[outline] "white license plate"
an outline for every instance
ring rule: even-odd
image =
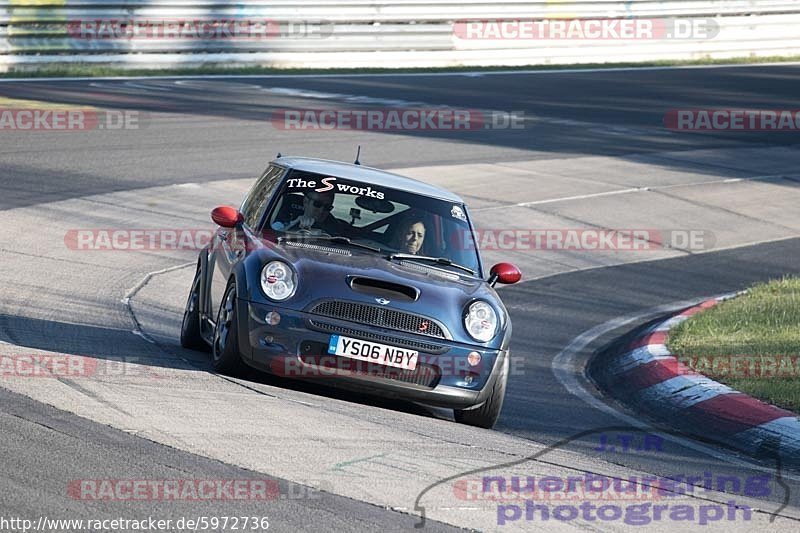
[[[409,350],[372,342],[345,337],[338,335],[332,335],[329,342],[328,353],[368,362],[409,370],[415,370],[418,357],[418,351]]]

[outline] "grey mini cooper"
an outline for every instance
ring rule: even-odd
[[[501,412],[509,371],[509,345],[512,328],[508,313],[493,287],[497,283],[519,282],[522,273],[511,263],[498,263],[486,274],[473,238],[473,229],[465,203],[454,194],[430,184],[364,166],[300,157],[277,157],[256,182],[238,209],[226,206],[215,208],[210,216],[219,227],[209,245],[200,252],[182,323],[181,342],[184,347],[211,351],[216,371],[236,374],[244,365],[290,378],[318,380],[339,387],[453,409],[456,421],[491,429]]]

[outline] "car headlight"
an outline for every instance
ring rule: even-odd
[[[496,335],[498,323],[497,316],[493,308],[487,303],[483,301],[476,301],[469,306],[464,320],[466,330],[473,339],[482,342],[488,342]]]
[[[286,300],[294,294],[296,287],[296,279],[293,270],[285,263],[281,261],[272,261],[264,266],[261,273],[260,280],[261,286],[264,293],[268,298],[278,301]]]

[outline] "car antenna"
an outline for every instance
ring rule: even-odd
[[[358,145],[356,158],[354,162],[355,165],[361,165],[360,160],[359,161],[360,155],[361,147],[362,146]]]
[[[278,151],[276,158],[281,158],[282,156],[283,155],[279,152]]]

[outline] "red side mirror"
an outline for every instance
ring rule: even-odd
[[[493,285],[498,282],[502,284],[513,284],[519,282],[522,276],[521,271],[514,265],[510,263],[498,263],[491,268],[489,282]]]
[[[228,228],[233,228],[243,221],[243,215],[235,208],[228,206],[221,206],[212,210],[211,217],[214,222],[220,226]]]

